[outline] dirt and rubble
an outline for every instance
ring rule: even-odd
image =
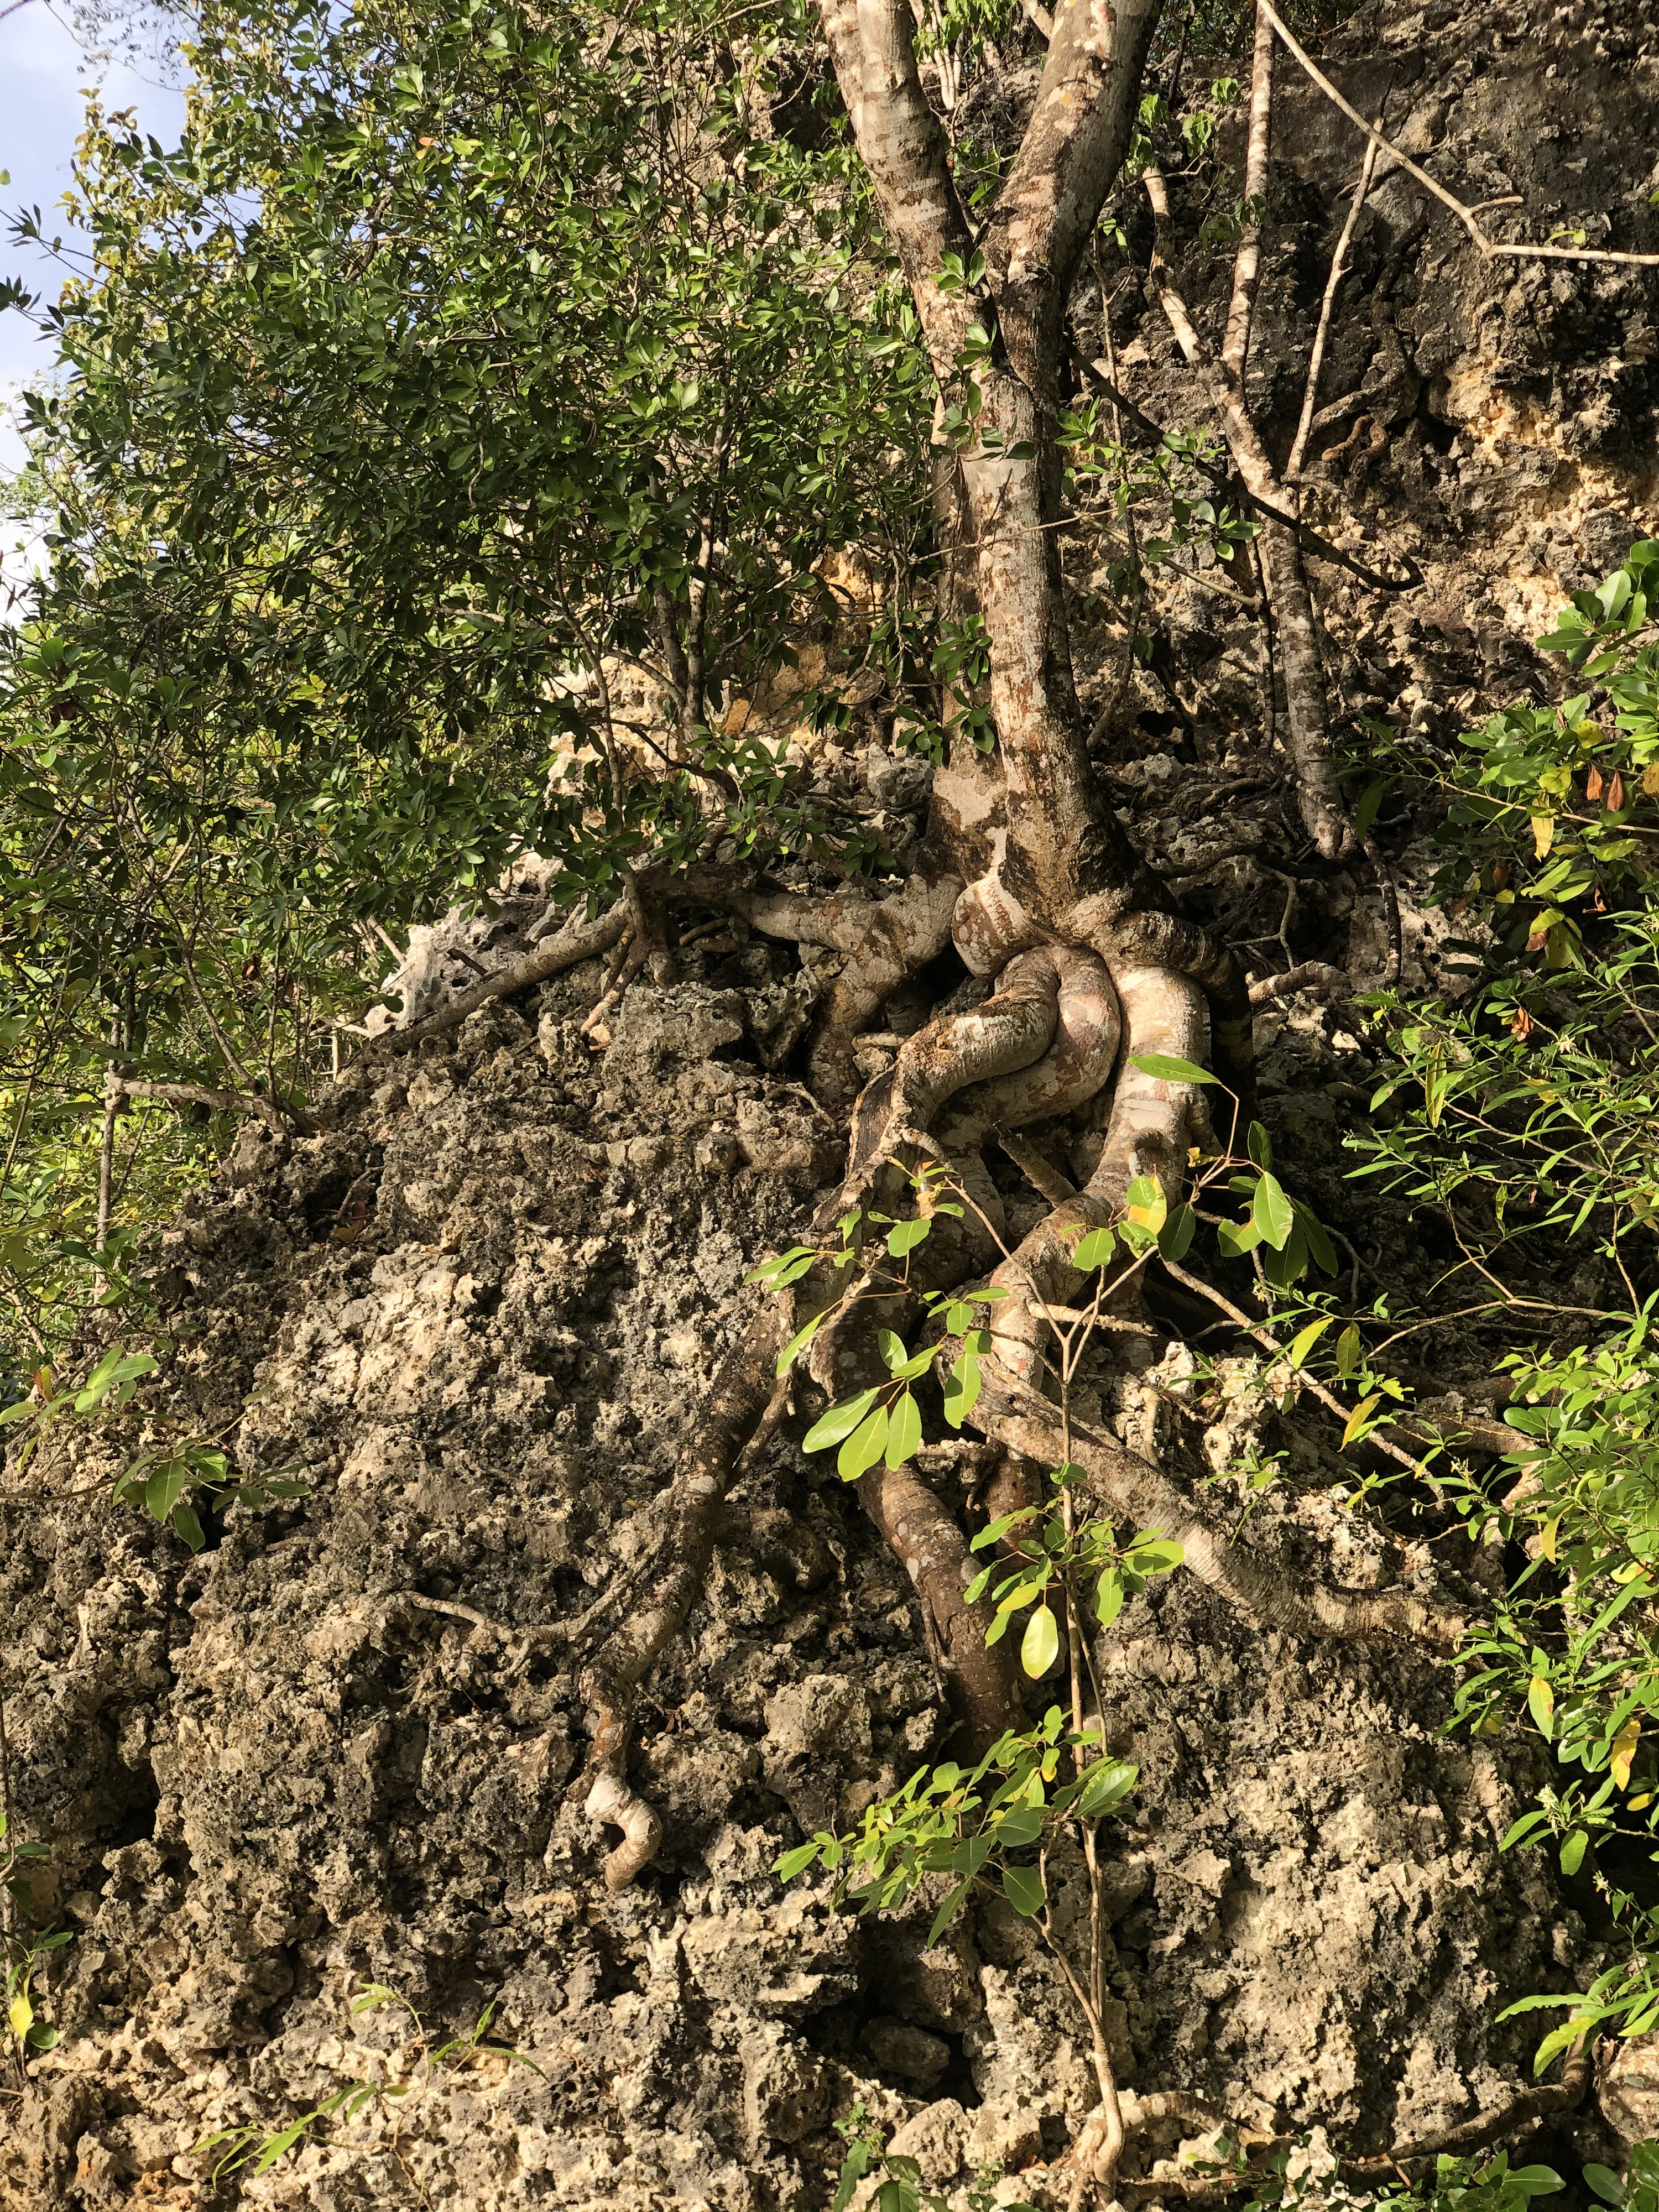
[[[799,1229],[835,1142],[824,1116],[764,1061],[783,984],[722,976],[629,994],[608,1053],[577,1034],[598,969],[487,1010],[411,1065],[373,1068],[322,1103],[329,1128],[285,1150],[253,1126],[154,1255],[177,1350],[145,1399],[210,1435],[234,1427],[239,1468],[305,1482],[305,1498],[216,1516],[201,1555],[104,1498],[6,1504],[11,1788],[32,1833],[52,1840],[55,1911],[76,1934],[52,1980],[60,2048],[38,2062],[0,2162],[4,2203],[214,2203],[189,2146],[214,2128],[279,2125],[411,2048],[403,2014],[349,2012],[355,1993],[380,1982],[453,2034],[494,2004],[490,2033],[532,2063],[469,2059],[246,2185],[251,2203],[811,2207],[823,2204],[839,2147],[830,2123],[862,2098],[948,2190],[994,2159],[1030,2199],[1094,2099],[1079,2021],[1030,1932],[1004,1908],[924,1950],[927,1911],[863,1923],[770,1869],[804,1828],[855,1815],[945,1743],[945,1707],[899,1568],[826,1463],[783,1439],[732,1499],[706,1600],[647,1688],[634,1773],[667,1823],[664,1850],[635,1891],[607,1899],[578,1778],[586,1738],[569,1644],[530,1632],[580,1620],[652,1553],[652,1507],[714,1356],[747,1311],[746,1270]],[[1444,1739],[1448,1670],[1395,1651],[1281,1644],[1178,1577],[1136,1600],[1101,1645],[1113,1745],[1143,1769],[1139,1808],[1115,1840],[1111,1901],[1116,2056],[1133,2090],[1187,2089],[1249,2121],[1325,2127],[1366,2148],[1461,2115],[1524,2069],[1526,2027],[1492,2025],[1503,2001],[1575,1978],[1592,1950],[1577,1913],[1527,1860],[1492,1853],[1539,1778],[1524,1747]],[[1317,1444],[1287,1425],[1288,1474],[1252,1512],[1255,1538],[1329,1559],[1346,1583],[1456,1578],[1428,1547],[1403,1553],[1333,1500]],[[1160,1336],[1141,1346],[1105,1415],[1194,1464],[1192,1399],[1214,1465],[1232,1466],[1263,1407],[1197,1396],[1186,1346]],[[1275,1012],[1268,1120],[1328,1133],[1331,1218],[1362,1233],[1337,1152],[1341,1016],[1309,1001]]]

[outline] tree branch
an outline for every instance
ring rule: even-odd
[[[1289,51],[1318,88],[1379,148],[1457,217],[1484,260],[1497,258],[1544,258],[1604,262],[1641,266],[1659,266],[1659,254],[1549,245],[1513,245],[1493,240],[1484,232],[1470,208],[1391,143],[1351,104],[1312,60],[1267,0],[1257,0],[1260,8]]]

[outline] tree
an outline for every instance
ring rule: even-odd
[[[830,1449],[911,1576],[981,1778],[1002,1773],[1000,1851],[1031,1848],[1055,1806],[1092,1833],[1130,1784],[1091,1786],[1080,1625],[1085,1582],[1103,1622],[1133,1578],[1183,1565],[1255,1621],[1306,1636],[1410,1638],[1451,1650],[1465,1623],[1409,1594],[1330,1589],[1237,1542],[1146,1456],[1075,1419],[1067,1392],[1076,1344],[1132,1315],[1154,1252],[1182,1279],[1199,1194],[1232,1184],[1248,1200],[1222,1249],[1259,1256],[1272,1291],[1335,1260],[1251,1122],[1250,1007],[1238,954],[1184,917],[1134,850],[1096,777],[1073,675],[1060,532],[1079,427],[1072,303],[1108,197],[1132,157],[1158,216],[1161,297],[1226,431],[1285,647],[1292,768],[1308,830],[1328,854],[1352,838],[1332,769],[1292,457],[1275,469],[1243,397],[1257,279],[1278,17],[1258,9],[1238,252],[1224,336],[1206,341],[1176,287],[1145,82],[1158,0],[1067,7],[1051,25],[1033,112],[980,221],[900,0],[825,1],[821,25],[851,137],[772,127],[793,19],[746,44],[716,9],[649,9],[617,25],[461,9],[436,26],[399,8],[204,17],[189,137],[171,156],[95,119],[82,174],[98,264],[58,313],[71,386],[34,404],[35,492],[55,507],[55,568],[9,671],[13,945],[39,1065],[112,1067],[103,1151],[123,1092],[304,1124],[319,1067],[313,1023],[362,998],[362,934],[457,891],[480,896],[527,849],[556,856],[567,926],[443,1011],[368,1048],[405,1052],[486,1000],[608,951],[617,990],[674,975],[674,916],[728,912],[764,933],[844,953],[805,1070],[823,1102],[852,1110],[848,1169],[803,1243],[772,1263],[677,1471],[655,1583],[592,1661],[592,1814],[621,1832],[606,1877],[621,1888],[649,1863],[660,1829],[627,1771],[633,1695],[698,1597],[727,1490],[810,1390],[828,1401],[805,1441]],[[843,881],[888,869],[875,842],[813,811],[785,761],[746,747],[728,706],[786,652],[831,550],[878,544],[904,574],[878,631],[892,682],[921,698],[920,637],[943,684],[925,739],[941,754],[927,833],[905,878],[879,900]],[[927,1376],[952,1427],[976,1431],[1004,1498],[1005,1581],[976,1573],[968,1536],[916,1470]],[[1079,1189],[1028,1148],[1049,1216],[1009,1251],[981,1147],[1093,1106],[1098,1144]],[[992,993],[905,1040],[890,1072],[858,1091],[854,1048],[894,992],[951,948]],[[1379,1389],[1350,1409],[1307,1371],[1328,1315],[1281,1339],[1211,1291],[1243,1335],[1343,1417],[1345,1441],[1381,1432]],[[1093,1971],[1073,1983],[1092,2027],[1103,2109],[1079,2174],[1109,2191],[1122,2136]],[[883,1878],[937,1873],[984,1838],[891,1826],[862,1862]],[[1070,1710],[1024,1732],[1006,1625],[1029,1610],[1022,1672],[1042,1677],[1068,1644]],[[959,1824],[961,1770],[916,1801]],[[1533,1654],[1504,1643],[1494,1675],[1546,1680]],[[1010,1860],[1007,1894],[1042,1911],[1041,1876]],[[1077,1756],[1070,1797],[1041,1800],[1062,1752]],[[624,674],[644,676],[647,711],[619,698]],[[88,1261],[109,1273],[108,1206]]]

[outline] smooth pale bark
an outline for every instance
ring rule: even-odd
[[[990,703],[1000,740],[1007,814],[1004,869],[1011,888],[1037,919],[1049,922],[1085,893],[1119,890],[1124,909],[1157,896],[1099,793],[1088,761],[1072,672],[1054,536],[1060,476],[1054,433],[1062,323],[1076,264],[1126,150],[1160,0],[1073,0],[1058,15],[1034,114],[981,246],[987,275],[978,295],[938,283],[949,254],[969,264],[974,244],[947,170],[945,142],[921,90],[908,7],[890,0],[821,0],[823,25],[856,142],[906,276],[936,374],[945,388],[966,397],[970,382],[959,366],[970,324],[996,327],[993,353],[970,373],[980,398],[976,437],[959,456],[960,479],[976,558],[976,599],[991,641]]]

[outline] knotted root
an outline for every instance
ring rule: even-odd
[[[775,1303],[756,1316],[722,1363],[670,1502],[674,1529],[673,1551],[648,1604],[612,1632],[582,1675],[582,1692],[597,1717],[591,1761],[594,1778],[586,1808],[596,1820],[622,1828],[624,1839],[606,1862],[605,1880],[612,1892],[628,1886],[653,1855],[661,1834],[657,1817],[629,1789],[624,1778],[629,1729],[636,1688],[667,1644],[678,1633],[705,1580],[727,1492],[772,1433],[787,1406],[787,1385],[775,1382],[773,1368],[782,1341],[783,1310]]]

